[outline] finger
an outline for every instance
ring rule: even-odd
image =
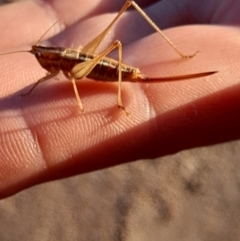
[[[5,34],[1,34],[1,50],[5,50],[9,48],[35,43],[41,36],[56,20],[54,10],[48,8],[44,8],[44,6],[37,4],[37,1],[22,1],[12,4],[6,5],[0,8],[1,21],[0,24],[0,31]],[[59,31],[59,26],[54,26],[56,27],[52,30],[52,34],[53,34]]]
[[[95,6],[86,2],[88,1],[81,1],[81,9],[76,8],[80,1],[74,0],[69,5],[69,1],[21,1],[16,3],[3,6],[0,9],[1,20],[0,24],[1,38],[1,49],[6,50],[7,48],[21,46],[36,43],[38,39],[42,36],[51,25],[57,21],[60,23],[54,26],[54,27],[48,35],[48,37],[54,35],[67,26],[72,24],[76,19],[80,19],[85,16],[87,11],[88,12]],[[65,8],[67,4],[68,8]]]
[[[219,23],[220,20],[224,21],[230,18],[232,19],[236,18],[230,13],[235,11],[231,6],[226,9],[230,9],[225,19],[221,14],[225,14],[221,10],[222,4],[217,5],[217,1],[212,1],[210,5],[208,1],[203,1],[200,3],[185,0],[180,2],[172,0],[173,1],[158,1],[151,5],[142,8],[145,13],[162,29],[170,28],[181,25],[192,24],[206,24]],[[111,41],[119,39],[125,44],[135,41],[143,37],[155,32],[155,31],[140,15],[132,6],[132,11],[124,13],[111,31],[109,40],[106,44],[107,47]],[[62,41],[59,43],[66,45],[66,41],[63,40],[69,35],[77,36],[76,35],[81,36],[81,44],[84,45],[89,42],[89,39],[93,39],[96,35],[96,31],[91,26],[97,26],[97,33],[103,32],[109,23],[109,14],[103,14],[80,22],[62,33],[59,37]],[[75,38],[70,36],[67,41],[68,44],[73,43]],[[111,19],[113,19],[118,11],[111,13]],[[224,6],[226,7],[227,2]]]
[[[70,5],[69,1],[65,0],[61,1],[55,0],[51,2],[51,6],[58,12],[61,17],[65,22],[72,23],[78,21],[98,15],[106,13],[118,12],[124,4],[125,4],[126,0],[118,0],[114,1],[106,0],[94,0],[90,2],[86,0],[72,0]],[[143,7],[149,6],[155,2],[157,2],[157,0],[139,0],[137,3]],[[45,0],[45,2],[47,5],[49,1]]]
[[[169,0],[167,1],[161,1],[149,7],[149,10],[147,10],[147,13],[152,13],[155,17],[153,20],[163,29],[177,26],[181,25],[192,24],[226,24],[235,25],[240,23],[240,19],[239,17],[238,10],[240,7],[240,1],[226,1],[220,2],[216,0],[210,1],[205,0],[203,1],[199,1],[185,0],[181,1],[175,0]]]
[[[124,1],[119,0],[114,3],[108,4],[108,1],[91,1],[91,5],[88,1],[81,1],[77,0],[71,1],[71,5],[67,0],[63,1],[21,1],[16,3],[3,6],[0,9],[1,21],[0,25],[1,37],[1,49],[6,50],[7,48],[36,43],[41,36],[51,25],[57,21],[60,23],[54,26],[54,27],[48,35],[48,37],[53,36],[61,30],[82,19],[106,12],[117,10],[124,4]]]

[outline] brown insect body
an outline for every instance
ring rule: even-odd
[[[191,74],[166,77],[149,78],[141,74],[139,69],[122,63],[122,45],[120,41],[115,41],[105,50],[99,54],[95,54],[97,49],[109,31],[127,9],[132,5],[139,13],[165,40],[180,57],[184,59],[189,59],[194,57],[197,52],[191,55],[185,55],[176,48],[176,47],[158,27],[134,1],[127,1],[117,15],[105,30],[98,35],[86,45],[82,48],[72,49],[57,47],[50,47],[40,46],[39,43],[47,33],[56,23],[46,32],[32,48],[30,51],[17,51],[20,52],[29,52],[34,54],[41,66],[48,71],[48,75],[41,78],[32,86],[28,92],[21,95],[24,96],[29,95],[37,85],[47,80],[56,76],[61,70],[72,83],[77,102],[81,111],[83,111],[83,107],[76,84],[76,80],[87,77],[99,81],[118,81],[118,98],[117,96],[118,107],[124,110],[126,114],[128,114],[123,105],[122,100],[121,85],[122,81],[139,82],[147,82],[145,83],[153,82],[174,81],[208,76],[217,72],[213,71]],[[118,49],[118,61],[106,56],[115,49]]]
[[[33,46],[30,52],[35,55],[40,65],[49,72],[57,71],[61,71],[68,76],[71,75],[71,71],[77,64],[93,60],[97,55],[89,53],[82,53],[81,51],[72,49],[68,49],[57,47]],[[100,60],[92,70],[86,77],[92,79],[99,81],[109,81],[118,82],[119,62],[111,58],[105,57]],[[139,69],[122,63],[121,65],[122,77],[122,81],[136,81],[144,79],[150,79],[140,74]]]

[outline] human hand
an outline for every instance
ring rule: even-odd
[[[25,188],[38,183],[94,170],[144,158],[153,158],[176,152],[183,149],[222,142],[239,138],[240,134],[239,125],[240,72],[239,64],[240,48],[239,28],[231,26],[240,23],[237,11],[240,2],[235,2],[235,6],[230,6],[230,0],[221,5],[216,1],[171,1],[157,1],[152,5],[144,9],[160,28],[168,29],[165,33],[183,53],[191,54],[199,50],[199,54],[191,60],[181,60],[171,48],[156,34],[149,35],[152,29],[141,18],[136,11],[126,13],[105,40],[105,47],[117,39],[123,41],[124,53],[124,62],[137,67],[146,75],[156,77],[181,75],[209,71],[220,71],[216,74],[205,78],[166,83],[145,84],[123,83],[123,101],[131,115],[127,118],[125,113],[117,108],[117,83],[103,83],[85,80],[77,81],[78,88],[86,112],[81,113],[77,106],[71,83],[63,78],[58,83],[54,79],[38,86],[28,97],[20,98],[19,93],[25,93],[34,82],[44,75],[44,71],[30,54],[14,54],[1,56],[1,69],[0,132],[1,136],[0,179],[0,196],[5,197]],[[96,1],[74,0],[69,5],[69,1],[51,1],[51,7],[46,0],[41,5],[34,1],[27,1],[5,6],[0,9],[1,52],[30,48],[57,19],[59,23],[47,34],[54,36],[46,42],[51,46],[75,47],[86,44],[105,28],[110,23],[125,1]],[[138,1],[140,6],[147,6],[146,1]],[[185,26],[169,29],[168,28],[185,24]],[[62,27],[64,32],[57,34]],[[203,25],[186,25],[194,23]]]

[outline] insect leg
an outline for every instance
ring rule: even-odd
[[[75,96],[76,94],[77,101],[81,110],[83,109],[77,89],[75,82],[76,79],[81,79],[85,77],[89,74],[102,58],[103,58],[116,48],[118,48],[119,53],[118,82],[118,107],[125,111],[125,112],[128,116],[128,113],[122,103],[121,91],[122,75],[122,46],[121,42],[117,40],[110,46],[104,51],[91,60],[89,61],[80,63],[73,67],[70,74],[71,76],[71,80],[74,88]]]
[[[78,92],[75,80],[75,78],[72,78],[71,80],[73,87],[77,102],[82,113],[84,110],[79,94],[79,92]]]
[[[50,73],[46,76],[38,80],[31,88],[27,93],[21,94],[22,98],[23,97],[30,94],[37,85],[43,82],[56,76],[59,72],[60,71],[56,71],[51,73]]]
[[[130,112],[127,112],[125,107],[123,106],[122,99],[122,45],[120,41],[117,42],[119,60],[118,73],[118,97],[117,99],[118,103],[118,107],[122,109],[126,114],[128,117],[129,113]]]
[[[191,55],[185,55],[180,51],[178,49],[173,43],[163,32],[150,18],[139,6],[135,1],[128,1],[125,3],[129,6],[131,6],[132,5],[143,18],[154,28],[156,32],[160,34],[165,40],[175,51],[180,57],[185,59],[190,58],[191,58],[195,57],[198,52],[198,51]]]
[[[131,5],[130,1],[127,1],[123,6],[121,10],[119,11],[117,15],[113,20],[107,27],[107,28],[91,41],[86,45],[83,47],[81,51],[84,52],[94,53],[97,48],[100,44],[104,38],[108,33],[112,27],[118,20],[121,16],[126,10],[126,9],[130,7]],[[130,6],[129,4],[130,2]]]
[[[84,110],[83,106],[79,93],[77,89],[75,78],[71,76],[68,72],[63,72],[66,78],[67,77],[72,83],[76,99],[81,112],[85,111]]]
[[[135,1],[126,1],[122,8],[117,15],[104,31],[101,33],[90,42],[86,45],[83,47],[81,51],[84,52],[94,53],[97,48],[114,24],[115,24],[126,10],[131,6],[133,6],[142,17],[154,28],[156,32],[160,34],[165,40],[175,51],[181,58],[190,58],[194,57],[197,53],[198,51],[191,55],[185,55],[180,51],[178,49],[172,42],[163,32],[150,18],[138,5]]]

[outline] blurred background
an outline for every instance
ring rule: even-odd
[[[13,3],[14,2],[21,1],[23,0],[0,0],[0,4]]]

